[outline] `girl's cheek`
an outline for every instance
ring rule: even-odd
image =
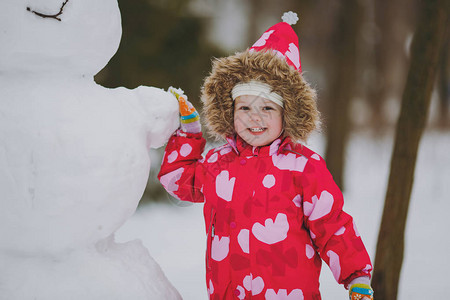
[[[245,123],[245,115],[239,113],[235,113],[234,118],[234,125],[235,127],[240,126]]]
[[[235,114],[234,123],[234,131],[236,132],[240,131],[243,123],[243,120],[238,117],[240,116],[236,115]]]

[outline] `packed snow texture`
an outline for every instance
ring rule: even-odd
[[[117,50],[121,35],[120,11],[116,0],[69,0],[64,7],[62,0],[1,0],[0,5],[0,260],[0,299],[179,299],[180,297],[141,242],[135,240],[119,244],[114,241],[114,232],[133,214],[144,191],[150,169],[149,148],[161,147],[178,126],[178,106],[175,97],[161,89],[150,87],[108,89],[96,84],[92,77],[104,67]],[[63,7],[60,19],[44,18],[32,12],[49,15],[58,13]]]
[[[450,262],[447,258],[450,248],[448,233],[450,226],[450,219],[447,215],[450,208],[449,194],[450,190],[450,157],[448,153],[450,142],[450,132],[428,132],[424,136],[420,148],[406,231],[405,253],[399,289],[398,300],[447,299],[448,290],[448,272]],[[185,300],[207,300],[204,259],[206,242],[201,204],[182,203],[166,196],[164,204],[154,204],[142,207],[117,233],[117,240],[126,240],[136,237],[142,238],[144,243],[161,266],[169,279],[177,288]],[[344,209],[353,216],[370,255],[374,261],[375,255],[376,243],[388,178],[393,136],[389,135],[375,139],[370,133],[354,134],[350,140],[347,158],[345,201]],[[327,265],[323,264],[320,289],[324,300],[343,299],[348,298],[348,292],[341,286],[337,284]],[[323,136],[315,136],[308,146],[322,154],[324,149]],[[157,227],[161,230],[151,230]]]

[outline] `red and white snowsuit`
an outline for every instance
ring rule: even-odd
[[[372,265],[351,216],[343,211],[343,197],[321,157],[301,144],[294,145],[289,138],[277,139],[269,146],[253,147],[246,144],[240,138],[228,140],[228,144],[211,150],[202,158],[205,142],[201,134],[177,133],[168,142],[159,177],[161,182],[168,192],[180,200],[204,203],[204,213],[207,236],[206,265],[206,281],[210,299],[321,299],[319,291],[319,278],[322,258],[329,266],[338,283],[347,284],[353,279],[360,276],[370,276]]]

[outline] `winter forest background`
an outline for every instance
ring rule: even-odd
[[[379,269],[394,274],[387,266],[402,266],[397,299],[438,299],[447,296],[450,243],[446,229],[450,228],[450,220],[446,213],[450,208],[450,154],[450,113],[448,43],[450,34],[448,27],[449,4],[443,0],[350,0],[346,1],[314,0],[226,0],[119,0],[123,31],[119,50],[109,63],[94,79],[105,87],[123,86],[133,88],[143,85],[165,88],[172,86],[184,89],[190,100],[201,111],[199,96],[203,78],[210,72],[211,59],[246,49],[269,27],[279,21],[283,12],[291,10],[299,14],[300,21],[293,27],[299,36],[302,67],[306,79],[317,89],[322,119],[322,130],[314,135],[308,145],[323,156],[346,199],[346,211],[353,215],[374,263],[385,198],[393,203],[385,213],[385,233],[383,243],[378,244],[387,254],[380,258]],[[117,233],[117,241],[140,238],[184,299],[207,299],[204,281],[204,233],[201,206],[178,202],[165,193],[156,178],[163,149],[151,151],[152,168],[146,191],[137,212]],[[412,51],[411,45],[419,27],[427,38],[416,43],[426,46],[433,44],[422,23],[430,7],[423,7],[425,2],[436,4],[447,16],[447,31],[436,42],[440,51],[423,53],[423,58],[410,59],[421,50]],[[428,78],[433,78],[430,102],[402,106],[402,100],[414,100],[420,89],[407,91],[408,75],[413,61],[429,66],[435,78],[419,72]],[[347,299],[346,291],[335,283],[326,265],[321,280],[323,299]],[[415,140],[418,144],[418,155],[405,151],[404,169],[391,173],[391,157],[394,147],[413,149]],[[391,294],[397,294],[396,275],[392,275],[375,288],[377,299],[395,299]],[[400,115],[406,127],[396,127]],[[407,172],[414,174],[414,181],[407,182]],[[422,133],[421,122],[426,122]]]
[[[344,189],[345,155],[346,144],[351,133],[369,132],[375,140],[393,132],[399,113],[409,65],[410,44],[417,24],[420,1],[394,0],[352,0],[347,2],[318,0],[284,0],[280,1],[260,0],[237,1],[201,0],[146,0],[124,1],[118,0],[122,16],[123,35],[119,49],[108,65],[95,77],[97,82],[108,87],[124,86],[130,88],[147,85],[165,88],[171,85],[183,88],[195,106],[201,110],[199,95],[203,78],[210,72],[211,58],[224,56],[243,50],[252,45],[263,31],[280,20],[282,13],[289,10],[298,12],[301,21],[292,26],[299,36],[302,65],[305,77],[317,89],[323,124],[321,133],[328,142],[324,154],[338,184]],[[446,132],[450,126],[448,38],[444,42],[444,50],[439,62],[426,131]],[[159,200],[164,193],[159,185],[154,186],[151,180],[149,192],[145,194],[144,200]]]

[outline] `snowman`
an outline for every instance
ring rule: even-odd
[[[175,299],[181,298],[139,240],[119,244],[114,241],[114,233],[134,212],[145,188],[150,168],[149,148],[161,147],[178,126],[178,105],[174,96],[160,89],[149,87],[108,89],[96,84],[93,78],[107,63],[117,50],[121,35],[120,11],[116,0],[0,0],[0,295],[0,299]]]

